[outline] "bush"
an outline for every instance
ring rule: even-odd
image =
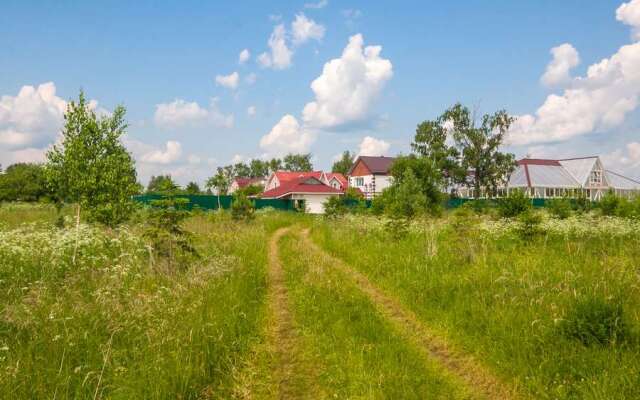
[[[625,322],[622,304],[616,301],[607,301],[599,297],[593,296],[589,296],[576,302],[568,312],[560,327],[562,334],[566,337],[578,340],[586,346],[595,345],[611,345],[622,342],[629,337],[629,328]]]
[[[568,218],[571,214],[572,206],[571,202],[568,198],[564,197],[559,199],[553,199],[547,202],[547,207],[550,213],[555,217],[559,219],[564,219]]]
[[[231,206],[231,214],[233,219],[238,220],[249,220],[254,218],[255,207],[252,201],[243,193],[238,193],[233,199]]]
[[[539,213],[532,210],[528,210],[521,213],[518,217],[518,223],[517,232],[520,237],[525,240],[530,240],[544,232],[541,226],[542,221],[542,217]]]
[[[508,196],[497,200],[499,215],[505,218],[511,218],[516,217],[521,214],[531,209],[531,202],[528,196],[523,191],[519,190],[511,190]]]
[[[613,191],[608,191],[602,198],[598,204],[598,207],[601,211],[602,215],[608,216],[612,216],[616,215],[616,212],[620,203],[620,199],[617,197]]]

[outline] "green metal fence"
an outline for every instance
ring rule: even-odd
[[[186,209],[191,210],[195,208],[206,210],[216,210],[219,208],[226,209],[230,208],[233,200],[233,196],[226,195],[222,196],[210,195],[177,195],[173,198],[181,198],[189,201],[185,206]],[[292,200],[284,199],[251,199],[256,209],[270,207],[279,210],[295,210],[294,205]],[[145,205],[151,205],[153,200],[162,200],[167,196],[156,194],[146,194],[142,195],[134,196],[134,200]]]

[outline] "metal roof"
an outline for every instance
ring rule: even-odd
[[[593,157],[576,158],[570,159],[558,160],[561,165],[571,174],[580,185],[585,185],[590,173],[593,169],[599,157],[595,156]]]
[[[610,185],[612,187],[616,189],[631,190],[640,190],[640,182],[634,180],[630,178],[625,177],[621,175],[611,171],[605,170],[606,178]]]
[[[353,164],[348,173],[350,176],[353,168],[357,165],[358,161],[362,161],[373,174],[388,174],[392,164],[395,158],[391,157],[387,157],[381,156],[377,157],[373,156],[358,156],[358,157]]]

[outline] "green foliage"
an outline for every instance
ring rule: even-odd
[[[443,197],[441,190],[443,176],[433,161],[425,157],[418,157],[414,155],[400,156],[396,158],[390,172],[394,179],[389,191],[387,205],[390,207],[397,207],[399,203],[404,203],[403,207],[407,209],[412,208],[416,210],[428,211],[433,214],[439,214]],[[417,201],[416,205],[412,207],[407,206],[409,201]],[[403,185],[403,183],[408,176],[411,181],[408,185]],[[401,198],[410,194],[410,198]]]
[[[73,101],[69,103],[65,116],[65,124],[62,131],[62,141],[47,152],[46,176],[48,184],[55,196],[63,201],[78,203],[83,209],[88,210],[90,219],[112,226],[116,225],[126,220],[134,209],[131,197],[136,193],[137,185],[134,161],[121,142],[121,137],[125,134],[127,126],[124,120],[125,107],[117,106],[110,116],[98,117],[86,101],[82,91],[77,102]]]
[[[284,166],[284,170],[290,171],[301,172],[307,172],[313,170],[313,166],[311,160],[311,153],[303,154],[292,154],[290,153],[285,156],[283,160]]]
[[[498,199],[497,202],[499,215],[504,218],[513,218],[531,209],[531,200],[524,191],[518,190],[511,190],[506,197]]]
[[[460,159],[454,175],[460,183],[473,187],[475,196],[479,197],[482,188],[494,195],[498,187],[504,184],[509,175],[516,166],[514,154],[500,152],[506,134],[514,120],[506,111],[500,110],[491,115],[487,114],[483,115],[479,126],[477,126],[470,110],[458,103],[446,111],[435,121],[431,123],[433,131],[433,125],[447,123]],[[441,147],[436,147],[437,153],[452,159],[452,155],[446,153]],[[466,175],[468,171],[473,171],[473,179],[469,182]],[[442,133],[433,141],[438,144],[442,142]]]
[[[244,193],[240,192],[235,194],[231,206],[231,215],[234,220],[252,220],[255,216],[255,207],[252,201],[244,194]]]
[[[349,213],[354,214],[360,214],[366,212],[366,205],[361,192],[354,188],[348,188],[342,196],[330,196],[324,204],[324,215],[328,218],[333,218],[344,215]]]
[[[226,167],[218,167],[215,175],[209,178],[206,183],[206,187],[209,189],[215,189],[218,195],[226,195],[228,191],[232,181],[233,177],[233,169],[230,165]]]
[[[601,199],[598,203],[598,207],[603,215],[608,216],[614,216],[620,203],[620,200],[613,191],[608,191]]]
[[[424,121],[417,126],[414,141],[411,146],[414,152],[420,156],[430,160],[437,170],[441,171],[444,185],[443,189],[454,183],[462,180],[466,176],[466,171],[462,169],[458,161],[459,155],[459,151],[454,146],[450,146],[446,143],[449,136],[447,125],[446,115],[444,114],[435,120],[429,121]]]
[[[625,320],[622,303],[614,300],[606,300],[598,296],[589,295],[576,301],[569,310],[560,325],[560,331],[565,337],[578,340],[586,346],[597,345],[613,345],[618,344],[629,338],[630,335],[629,328]]]
[[[264,189],[262,186],[253,184],[237,190],[243,194],[248,197],[253,196],[255,196],[262,193]]]
[[[575,197],[572,204],[573,206],[573,210],[578,213],[580,214],[585,213],[590,211],[592,207],[592,203],[590,199],[587,197],[585,193],[581,193],[576,197]]]
[[[190,215],[185,206],[190,202],[183,198],[169,197],[162,200],[154,200],[147,219],[146,229],[143,236],[148,239],[154,251],[156,257],[165,259],[167,263],[167,270],[171,271],[176,267],[184,269],[188,266],[193,258],[199,256],[193,244],[192,234],[182,227],[183,221]]]
[[[561,198],[553,199],[546,202],[546,205],[550,213],[554,216],[559,219],[564,219],[568,218],[571,214],[572,208],[572,204],[570,199],[566,197]]]
[[[265,161],[258,159],[252,159],[249,164],[250,173],[250,177],[264,177],[269,175],[269,161]]]
[[[404,172],[401,179],[394,179],[394,183],[390,187],[386,189],[388,198],[385,202],[385,213],[393,218],[410,218],[424,214],[427,210],[427,199],[424,194],[420,182],[411,168],[407,168]]]
[[[516,230],[520,238],[526,241],[528,241],[543,233],[543,230],[541,226],[542,222],[542,215],[538,212],[530,209],[520,213],[518,216],[518,225]]]
[[[175,194],[179,191],[180,187],[174,182],[173,178],[169,175],[159,175],[157,176],[152,176],[148,184],[146,192],[150,194],[164,194],[168,195]]]
[[[46,185],[46,181],[44,169],[41,165],[30,163],[18,163],[9,166],[5,171],[4,174],[0,174],[0,201],[23,201],[30,202],[37,201],[49,194]]]
[[[199,185],[195,182],[189,182],[187,186],[185,188],[185,193],[189,195],[196,195],[201,194],[201,191]]]
[[[355,158],[355,154],[348,151],[344,151],[340,159],[334,162],[332,166],[332,172],[336,173],[340,173],[346,176],[351,167],[353,163]]]

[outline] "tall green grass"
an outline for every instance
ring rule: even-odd
[[[320,383],[322,394],[318,393],[317,398],[420,399],[466,398],[465,389],[445,374],[441,368],[435,364],[422,359],[416,349],[411,347],[377,311],[366,296],[331,264],[331,260],[318,254],[311,253],[294,235],[289,234],[283,238],[280,252],[288,279],[288,286],[295,318],[299,325],[298,329],[306,344],[306,351],[310,353],[309,358],[316,360],[317,376]]]
[[[266,245],[269,233],[277,226],[287,224],[289,217],[278,214],[258,217],[254,222],[237,224],[225,217],[202,213],[187,221],[187,228],[195,234],[196,245],[202,256],[201,261],[184,271],[158,273],[150,263],[147,248],[140,238],[138,225],[109,232],[98,227],[82,226],[78,262],[71,263],[75,231],[55,228],[46,217],[40,224],[5,225],[0,232],[0,398],[14,399],[39,398],[80,398],[163,399],[230,398],[237,384],[235,374],[255,344],[261,340],[261,327],[264,318]]]
[[[572,236],[547,234],[525,241],[513,233],[495,235],[477,228],[476,222],[443,220],[419,222],[405,238],[396,241],[377,224],[361,218],[352,221],[318,222],[313,229],[313,238],[333,254],[343,259],[367,275],[374,282],[399,298],[422,319],[511,382],[529,392],[532,398],[549,399],[640,399],[640,346],[638,342],[640,298],[639,264],[640,256],[640,234],[619,236],[591,235]],[[601,326],[613,326],[618,310],[624,315],[624,335],[615,336],[624,339],[597,345],[586,345],[564,329],[566,320],[579,318],[590,321],[604,314],[608,319]],[[576,304],[595,297],[605,310],[612,309],[617,312],[586,314]],[[585,326],[579,322],[568,326]]]

